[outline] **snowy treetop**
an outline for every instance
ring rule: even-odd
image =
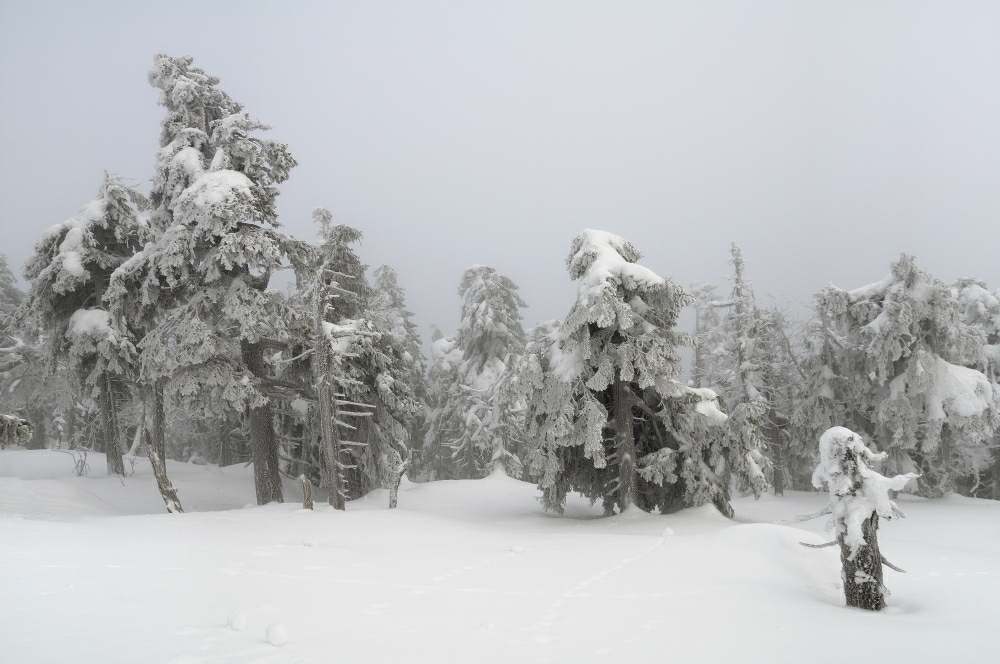
[[[646,292],[665,286],[665,280],[651,270],[635,263],[642,257],[642,253],[631,244],[619,236],[603,231],[588,229],[579,234],[572,243],[570,254],[566,261],[571,279],[580,279],[581,299],[612,285],[622,284],[626,289]]]

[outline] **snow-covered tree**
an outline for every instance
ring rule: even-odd
[[[434,386],[443,390],[436,394],[437,407],[431,420],[428,449],[438,452],[439,475],[465,478],[482,478],[501,463],[507,471],[516,473],[520,462],[512,456],[507,442],[516,437],[519,426],[509,412],[510,404],[501,385],[505,373],[513,367],[524,348],[525,340],[520,309],[527,306],[517,293],[517,284],[490,267],[475,264],[466,270],[460,283],[459,294],[463,299],[459,331],[454,340],[454,350],[461,353],[461,360],[456,369],[453,382],[442,384],[435,380]],[[451,352],[436,353],[436,357],[452,364]]]
[[[219,80],[192,66],[192,58],[157,54],[148,78],[151,85],[161,90],[160,104],[166,108],[150,199],[153,207],[150,220],[157,237],[119,272],[113,295],[121,302],[135,301],[139,319],[149,322],[141,346],[145,381],[154,382],[169,376],[174,393],[183,401],[218,396],[237,412],[247,408],[258,502],[282,501],[277,442],[274,430],[272,400],[280,387],[264,350],[285,348],[292,311],[280,293],[267,289],[271,274],[287,265],[304,266],[310,252],[306,245],[274,230],[278,225],[276,211],[277,185],[285,180],[296,163],[284,144],[258,137],[256,133],[269,128],[249,117],[240,105],[217,87]]]
[[[696,352],[695,375],[696,383],[716,390],[724,398],[730,417],[727,427],[729,437],[742,441],[740,445],[764,451],[768,458],[775,494],[783,493],[790,467],[799,470],[801,453],[790,430],[791,417],[801,382],[788,333],[788,320],[779,309],[758,305],[751,282],[746,278],[744,257],[738,245],[732,243],[730,262],[733,268],[731,297],[721,301],[713,297],[715,289],[701,286],[697,309],[695,348]]]
[[[12,415],[8,415],[0,414],[0,450],[12,446],[25,444],[31,437],[33,427],[29,421]]]
[[[97,197],[76,216],[47,230],[37,243],[25,266],[25,276],[31,283],[27,304],[29,314],[48,336],[47,353],[50,361],[65,360],[73,373],[99,397],[102,416],[104,445],[109,473],[124,474],[120,427],[117,412],[136,371],[136,351],[128,328],[112,317],[104,301],[114,271],[131,258],[149,238],[148,224],[137,212],[146,205],[145,199],[117,177],[106,172]]]
[[[952,288],[956,295],[963,322],[981,331],[985,337],[982,358],[972,364],[972,368],[981,371],[992,384],[995,399],[1000,401],[1000,290],[993,294],[988,291],[984,283],[971,279],[961,279]],[[993,460],[987,477],[983,478],[984,495],[994,499],[1000,499],[1000,426],[994,430],[994,437],[992,442]],[[975,495],[979,495],[980,478],[976,478],[969,490]]]
[[[312,359],[321,393],[319,397],[319,420],[324,452],[325,484],[339,486],[344,498],[359,497],[377,488],[390,488],[390,506],[395,507],[396,488],[411,462],[414,437],[419,435],[423,413],[423,359],[419,350],[419,338],[405,308],[405,295],[393,270],[385,265],[375,271],[376,281],[374,288],[366,279],[366,268],[351,246],[362,238],[360,231],[344,225],[333,225],[330,212],[319,207],[313,217],[321,226],[321,242],[317,252],[318,267],[307,289],[317,301],[313,307],[318,337],[326,336],[325,347],[316,349]]]
[[[873,464],[885,458],[886,453],[876,454],[864,444],[862,436],[844,427],[833,427],[824,433],[819,441],[820,462],[813,475],[813,485],[819,489],[827,488],[831,499],[824,513],[831,514],[830,526],[835,532],[841,553],[843,583],[847,605],[875,611],[885,608],[884,596],[888,593],[883,583],[883,564],[889,565],[880,552],[877,536],[878,518],[890,519],[905,516],[890,499],[888,492],[901,490],[916,475],[905,474],[887,478],[872,469]]]
[[[985,332],[963,321],[957,295],[947,286],[918,269],[912,256],[904,254],[883,281],[848,292],[829,286],[817,298],[817,314],[830,329],[828,351],[837,356],[835,363],[819,365],[827,380],[848,402],[843,406],[861,434],[866,435],[887,455],[888,472],[921,472],[920,488],[926,496],[958,489],[964,479],[984,471],[991,463],[989,444],[1000,422],[1000,412],[992,383],[982,372],[970,367],[983,364]]]
[[[578,491],[594,500],[602,499],[606,512],[635,505],[646,510],[671,510],[712,501],[729,514],[728,488],[714,471],[726,464],[738,480],[757,493],[766,485],[760,465],[763,460],[757,449],[732,447],[723,432],[726,420],[712,390],[686,387],[673,379],[681,370],[676,347],[688,338],[673,331],[681,309],[693,301],[680,287],[635,262],[643,255],[630,243],[608,232],[587,230],[574,239],[567,262],[571,278],[580,281],[577,298],[564,323],[551,333],[548,344],[539,344],[527,360],[523,380],[527,394],[526,434],[531,449],[527,457],[530,475],[539,479],[547,508],[560,510],[569,491]]]

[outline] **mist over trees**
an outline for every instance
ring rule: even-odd
[[[359,251],[362,231],[336,222],[334,213],[317,207],[318,239],[309,242],[280,232],[276,196],[297,165],[291,151],[220,88],[220,80],[195,67],[192,58],[158,54],[148,78],[165,110],[148,198],[128,179],[105,172],[95,199],[39,238],[23,272],[30,290],[21,293],[4,257],[0,259],[0,441],[5,445],[105,452],[110,474],[126,474],[128,456],[148,455],[168,512],[180,511],[182,502],[166,475],[166,459],[224,465],[252,462],[258,503],[283,501],[282,478],[304,478],[325,488],[333,507],[386,487],[394,507],[400,482],[482,478],[496,472],[539,484],[547,508],[560,511],[569,492],[579,492],[612,512],[633,509],[668,511],[711,503],[730,516],[732,495],[810,489],[824,431],[842,425],[859,438],[851,443],[877,471],[907,478],[897,487],[929,497],[949,492],[1000,499],[1000,292],[971,277],[948,285],[919,269],[916,258],[903,254],[881,282],[848,290],[831,286],[816,294],[812,318],[799,321],[780,305],[759,302],[741,249],[733,244],[728,285],[695,284],[688,290],[641,265],[642,252],[625,239],[598,229],[568,239],[567,274],[579,287],[563,318],[524,330],[519,286],[490,266],[473,265],[460,277],[461,325],[452,334],[435,333],[427,359],[397,272],[386,264],[370,271]],[[271,278],[283,269],[294,273],[294,284],[281,292]],[[678,330],[678,318],[686,307],[694,308],[694,330]],[[692,366],[683,366],[680,347],[694,349]]]

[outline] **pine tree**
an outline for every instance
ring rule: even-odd
[[[991,382],[981,371],[969,368],[983,361],[984,332],[962,321],[958,300],[950,288],[918,269],[912,256],[904,254],[884,280],[849,292],[829,286],[817,297],[817,313],[829,328],[830,352],[838,356],[833,364],[823,364],[832,376],[828,382],[843,381],[838,391],[846,401],[845,410],[850,421],[860,424],[859,433],[869,437],[887,456],[887,471],[896,473],[922,472],[919,487],[926,496],[959,489],[968,478],[982,472],[991,462],[988,444],[1000,422],[1000,413]]]
[[[711,390],[686,387],[672,379],[681,371],[676,346],[688,339],[673,330],[681,309],[693,301],[680,287],[635,263],[642,255],[633,245],[610,233],[587,230],[574,239],[567,262],[571,278],[580,280],[577,299],[563,324],[528,352],[522,379],[527,394],[526,433],[531,448],[528,454],[529,475],[538,478],[547,508],[560,510],[569,491],[578,491],[594,500],[602,499],[606,513],[634,505],[646,510],[671,510],[712,501],[729,514],[728,489],[714,471],[725,462],[739,479],[758,492],[765,486],[758,450],[730,447],[721,429],[726,420]]]
[[[191,57],[174,58],[158,53],[148,79],[151,85],[161,90],[160,104],[166,108],[150,199],[153,209],[150,218],[156,240],[120,272],[115,297],[125,302],[133,292],[148,330],[142,342],[144,374],[149,382],[169,377],[174,393],[183,400],[219,397],[237,412],[247,408],[258,503],[282,500],[272,401],[280,388],[264,350],[285,348],[293,312],[281,294],[267,289],[271,274],[289,263],[301,269],[309,260],[308,246],[274,230],[278,225],[275,204],[279,185],[296,163],[284,144],[256,137],[256,132],[269,129],[242,112],[243,107],[217,88],[219,80],[192,66]]]
[[[133,257],[149,237],[148,223],[138,215],[138,210],[146,206],[145,198],[106,171],[97,198],[86,206],[79,215],[49,229],[37,243],[26,264],[25,275],[31,284],[27,305],[30,314],[49,335],[47,354],[51,364],[63,359],[80,381],[98,396],[102,415],[104,446],[109,474],[124,474],[118,409],[136,370],[136,350],[129,330],[112,317],[105,305],[105,297],[114,271]]]
[[[520,426],[509,411],[504,376],[515,364],[526,343],[519,310],[527,306],[517,293],[517,284],[490,267],[475,264],[464,272],[458,292],[463,299],[460,328],[454,342],[461,358],[452,382],[437,386],[444,389],[438,395],[438,406],[430,428],[431,448],[441,455],[438,464],[449,476],[461,478],[482,478],[500,463],[506,471],[516,474],[521,462],[511,454],[508,443],[516,436]]]

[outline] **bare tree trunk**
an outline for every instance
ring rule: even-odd
[[[323,325],[323,309],[320,294],[320,282],[315,285],[314,302],[314,322],[316,339],[313,356],[313,368],[317,383],[317,391],[320,410],[322,445],[327,476],[327,484],[329,491],[329,504],[337,510],[346,511],[343,477],[340,460],[340,439],[337,424],[337,406],[332,383],[332,366],[329,343]]]
[[[312,497],[312,485],[309,479],[304,474],[300,478],[303,494],[303,509],[313,510],[314,508]]]
[[[619,487],[620,505],[623,512],[637,502],[637,453],[634,438],[634,424],[630,400],[629,386],[620,379],[616,379],[612,386],[613,394],[613,403],[617,453],[619,465]]]
[[[182,507],[177,496],[176,490],[168,479],[165,464],[159,453],[156,445],[152,443],[151,437],[148,427],[143,432],[143,439],[148,457],[150,461],[159,491],[169,513],[183,513]]]
[[[152,417],[141,422],[143,444],[151,465],[158,489],[169,513],[182,513],[183,511],[175,490],[168,478],[164,458],[160,453],[161,446],[156,444],[156,436],[157,420],[155,403],[157,398],[157,391],[162,401],[162,384],[158,390],[156,385],[145,384],[141,388],[140,393],[143,400],[143,412],[147,414],[147,407],[151,405]]]
[[[165,442],[165,408],[164,389],[167,378],[161,377],[156,379],[153,385],[152,414],[152,442],[156,445],[160,458],[165,461],[166,457]]]
[[[398,491],[402,478],[405,474],[412,460],[412,452],[403,445],[399,445],[407,451],[404,459],[401,452],[397,451],[396,453],[398,460],[389,488],[389,508],[393,509],[397,507],[398,499]]]
[[[283,502],[282,490],[279,469],[279,461],[277,439],[274,432],[272,407],[269,401],[261,405],[249,408],[249,423],[256,492],[258,503],[262,505],[271,502]],[[266,371],[263,360],[263,346],[241,339],[241,355],[244,365],[258,378],[266,378]]]
[[[46,420],[44,409],[32,408],[29,412],[30,419],[34,425],[31,438],[25,445],[26,449],[38,450],[46,448],[47,433],[45,424]]]
[[[223,413],[219,436],[220,440],[219,467],[224,467],[232,464],[232,453],[230,444],[229,427],[228,417]]]
[[[112,385],[110,376],[105,372],[100,377],[101,407],[104,429],[104,444],[107,463],[107,469],[108,475],[116,474],[124,477],[124,467],[122,451],[120,441],[120,432]]]
[[[862,531],[865,542],[851,559],[850,548],[846,543],[842,534],[838,539],[840,545],[844,588],[847,605],[873,611],[879,611],[885,608],[882,560],[877,539],[878,515],[873,512],[869,518],[863,522]]]

